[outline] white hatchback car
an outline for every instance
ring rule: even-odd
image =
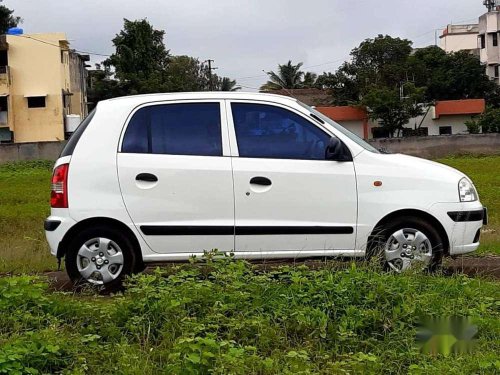
[[[487,217],[471,179],[455,169],[433,162],[399,154],[384,154],[316,110],[288,97],[253,93],[201,92],[134,96],[102,101],[77,129],[56,161],[52,178],[51,215],[45,222],[46,235],[53,255],[65,258],[66,268],[73,281],[109,285],[118,284],[123,276],[141,269],[146,263],[187,260],[192,255],[202,255],[204,250],[216,249],[233,252],[235,257],[253,259],[346,256],[361,257],[380,250],[388,267],[401,272],[417,262],[432,268],[440,262],[443,255],[455,255],[474,251],[479,245],[480,230]]]

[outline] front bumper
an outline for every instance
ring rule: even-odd
[[[483,223],[487,223],[487,210],[483,207],[479,201],[474,202],[446,203],[438,203],[431,206],[430,211],[442,224],[448,236],[449,244],[449,251],[450,255],[458,255],[476,251],[480,244],[479,239],[481,230]]]

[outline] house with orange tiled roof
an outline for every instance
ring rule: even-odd
[[[440,101],[425,110],[424,115],[411,119],[405,128],[409,130],[403,132],[403,135],[439,135],[468,134],[465,123],[473,117],[484,112],[486,105],[484,99],[464,99],[462,100]],[[366,109],[362,107],[346,106],[322,106],[316,108],[322,113],[339,123],[352,132],[365,139],[387,137],[388,135],[380,125],[375,121],[369,119]]]
[[[463,99],[459,100],[439,101],[425,109],[423,115],[410,120],[403,131],[403,136],[418,135],[426,136],[437,135],[468,134],[465,123],[473,117],[484,112],[486,104],[484,99]],[[390,137],[388,132],[379,125],[378,121],[369,119],[368,111],[362,106],[334,106],[328,105],[331,99],[327,91],[315,88],[310,89],[275,90],[271,93],[287,96],[291,96],[304,103],[313,106],[322,113],[340,124],[355,134],[365,139]]]

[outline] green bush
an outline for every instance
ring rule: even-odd
[[[466,125],[469,131],[471,130],[475,131],[480,129],[483,133],[493,133],[500,132],[500,108],[496,108],[488,107],[485,112],[478,117],[477,120],[472,120],[466,123]],[[471,125],[471,129],[469,127]]]
[[[158,373],[215,374],[336,373],[340,374],[373,373],[399,374],[404,373],[488,373],[500,370],[497,354],[500,350],[499,292],[497,283],[460,276],[446,277],[412,273],[401,275],[386,273],[369,266],[352,264],[346,269],[338,269],[327,263],[317,271],[303,266],[283,266],[265,272],[245,262],[211,253],[202,264],[183,265],[130,278],[125,294],[107,297],[90,294],[77,295],[49,292],[45,280],[34,277],[0,278],[0,373],[124,373],[153,374]],[[473,353],[452,357],[435,357],[420,353],[414,338],[421,315],[440,316],[470,316],[479,329],[477,348]]]
[[[465,127],[466,125],[469,134],[477,134],[481,133],[481,127],[476,119],[472,119],[465,122]]]

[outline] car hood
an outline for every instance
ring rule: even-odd
[[[449,166],[436,162],[412,156],[401,154],[379,154],[383,156],[382,161],[392,164],[396,167],[410,168],[426,177],[438,177],[443,180],[449,179],[453,182],[457,182],[462,178],[467,176],[458,170]]]

